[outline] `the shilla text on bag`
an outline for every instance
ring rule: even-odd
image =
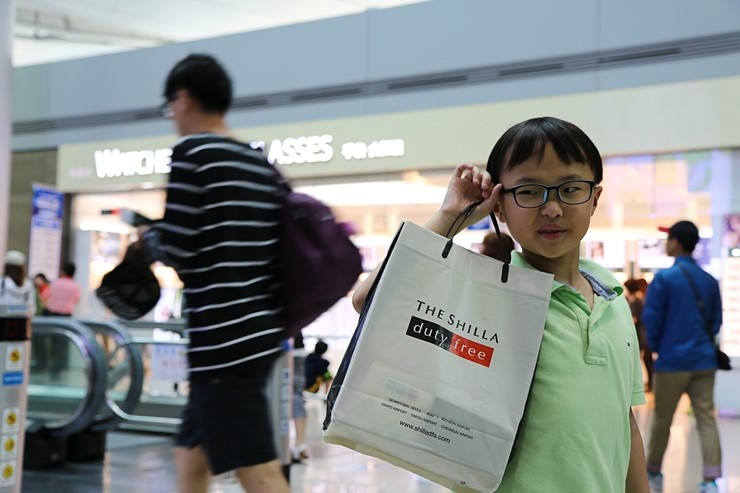
[[[494,331],[489,331],[485,328],[481,329],[477,326],[466,322],[452,313],[446,312],[444,309],[433,306],[421,300],[416,300],[417,304],[417,312],[431,318],[443,321],[449,326],[461,332],[465,332],[474,337],[499,344],[498,333]]]

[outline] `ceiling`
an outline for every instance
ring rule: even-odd
[[[374,9],[381,9],[422,2],[426,0],[62,0],[15,0],[16,11],[13,44],[13,66],[21,66],[52,62],[219,36],[359,13]]]

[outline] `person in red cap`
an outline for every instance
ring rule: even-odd
[[[641,319],[647,331],[649,347],[659,354],[654,366],[653,390],[655,401],[655,412],[648,445],[647,466],[652,493],[663,492],[661,468],[663,457],[668,443],[673,416],[682,393],[688,393],[696,420],[702,452],[704,480],[699,487],[699,493],[718,493],[715,479],[721,476],[721,453],[718,430],[714,414],[714,388],[717,366],[713,336],[719,332],[722,321],[722,307],[719,284],[715,278],[703,270],[691,256],[699,240],[699,231],[693,222],[682,220],[668,228],[660,226],[659,231],[669,233],[665,252],[676,259],[673,266],[657,273],[650,285]]]

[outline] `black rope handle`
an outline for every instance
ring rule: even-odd
[[[448,240],[446,243],[441,256],[446,259],[453,245],[453,237],[459,232],[460,228],[471,215],[477,207],[483,201],[477,201],[466,206],[458,215],[450,226],[445,236]],[[500,257],[503,263],[501,278],[501,282],[505,284],[508,280],[509,268],[511,257],[510,253],[505,250],[501,236],[501,232],[496,218],[494,213],[491,213],[489,217],[492,219],[495,231],[499,241]],[[458,227],[458,222],[460,223]]]

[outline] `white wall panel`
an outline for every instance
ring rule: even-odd
[[[13,72],[14,94],[13,123],[152,108],[161,102],[162,83],[170,67],[189,52],[208,52],[221,59],[235,80],[235,96],[241,97],[387,79],[567,55],[700,36],[740,31],[740,1],[722,0],[701,3],[688,0],[603,0],[596,2],[589,0],[526,0],[511,2],[483,0],[437,0],[425,3],[261,31],[52,64],[16,68]],[[351,99],[234,111],[228,121],[235,127],[253,126],[549,96],[740,74],[740,52],[726,55],[520,79]],[[171,123],[164,120],[121,125],[109,125],[15,135],[12,144],[15,151],[55,147],[61,144],[172,133]]]
[[[376,78],[387,78],[506,63],[593,51],[597,48],[597,3],[590,0],[525,0],[512,2],[483,0],[440,0],[422,4],[372,13],[370,56],[371,77]]]
[[[685,0],[614,0],[600,0],[600,7],[601,45],[604,50],[642,44],[656,43],[696,37],[701,37],[724,33],[737,32],[740,27],[740,2],[733,0],[711,0],[707,1]]]

